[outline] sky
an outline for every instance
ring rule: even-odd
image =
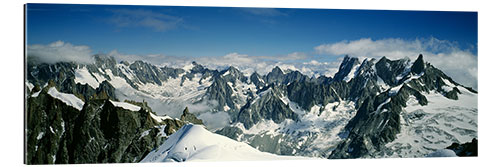
[[[244,8],[210,7],[142,6],[108,5],[82,5],[28,4],[26,16],[26,35],[28,47],[28,55],[43,57],[48,62],[61,61],[73,61],[89,62],[88,56],[99,53],[112,55],[120,59],[130,61],[139,59],[158,64],[175,66],[182,62],[194,60],[215,68],[231,65],[264,73],[276,65],[312,75],[316,74],[332,76],[337,70],[342,57],[347,54],[353,56],[365,58],[369,57],[378,58],[382,56],[395,59],[406,57],[414,59],[421,53],[431,63],[466,85],[477,88],[477,35],[478,29],[477,12],[404,11],[374,10],[297,9],[281,8]]]

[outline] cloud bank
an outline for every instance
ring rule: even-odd
[[[311,63],[307,60],[311,58],[307,54],[299,52],[295,52],[286,55],[276,56],[251,56],[244,54],[234,53],[230,53],[223,56],[217,57],[204,57],[196,58],[195,61],[207,67],[208,68],[221,70],[225,69],[230,66],[236,67],[241,71],[247,75],[251,75],[251,73],[256,72],[262,75],[269,73],[273,68],[277,66],[284,70],[300,71],[302,73],[311,76],[325,75],[329,76],[333,76],[339,66],[339,62],[324,62],[320,63],[316,61],[310,60],[317,63]]]
[[[82,45],[75,45],[61,41],[57,41],[46,45],[38,45],[40,44],[32,45],[27,45],[27,55],[29,58],[33,58],[43,63],[47,63],[51,64],[59,62],[74,62],[86,64],[93,63],[94,61],[91,50],[88,46]]]
[[[419,54],[424,54],[424,60],[429,62],[446,73],[456,81],[466,86],[470,86],[477,90],[478,61],[477,56],[468,50],[460,49],[456,43],[444,40],[440,40],[435,38],[424,39],[406,40],[394,38],[375,40],[368,38],[364,38],[358,40],[344,41],[316,46],[314,49],[319,56],[331,57],[325,61],[319,61],[309,54],[299,52],[295,52],[284,55],[270,56],[253,56],[237,53],[231,53],[221,56],[199,57],[182,57],[170,56],[162,54],[142,55],[129,55],[120,53],[115,50],[107,54],[114,57],[119,61],[125,61],[132,62],[138,60],[145,61],[156,65],[181,68],[189,64],[194,61],[208,68],[213,69],[223,70],[231,66],[236,67],[247,75],[249,75],[254,72],[264,75],[271,71],[274,67],[278,66],[284,70],[297,70],[304,74],[314,77],[321,75],[332,77],[337,71],[342,60],[337,58],[347,54],[348,55],[363,58],[380,58],[383,56],[393,59],[398,59],[409,57],[414,61]],[[61,41],[57,41],[47,45],[28,45],[27,52],[29,57],[35,57],[42,62],[51,63],[66,61],[82,63],[93,63],[90,47],[83,45],[75,45]]]
[[[129,55],[120,53],[115,50],[107,54],[114,57],[119,61],[126,61],[131,62],[139,60],[161,66],[165,66],[177,68],[181,68],[192,63],[194,61],[210,69],[224,70],[230,66],[236,67],[247,75],[251,75],[254,71],[262,75],[266,74],[271,71],[274,67],[278,66],[284,70],[288,69],[293,70],[298,70],[308,75],[325,75],[322,73],[318,73],[318,71],[322,71],[329,70],[329,73],[333,73],[337,71],[338,63],[323,63],[311,64],[302,62],[310,57],[307,54],[299,52],[294,52],[286,55],[272,56],[250,56],[245,54],[231,53],[221,56],[199,57],[185,57],[169,56],[160,54],[150,55]],[[323,67],[328,66],[328,69]]]
[[[207,129],[212,130],[222,128],[230,124],[230,117],[227,112],[206,112],[199,115],[198,118],[203,120],[203,122],[207,128]]]
[[[348,55],[363,58],[380,58],[384,56],[390,59],[400,59],[405,57],[409,57],[414,61],[419,54],[424,54],[424,60],[431,63],[431,64],[440,69],[456,81],[466,86],[470,86],[477,90],[478,61],[476,55],[467,50],[460,49],[456,43],[444,40],[440,40],[435,38],[425,39],[407,40],[392,38],[389,39],[373,40],[369,38],[363,38],[363,39],[348,41],[343,41],[329,44],[325,44],[315,47],[315,51],[320,54],[339,56],[340,55]]]

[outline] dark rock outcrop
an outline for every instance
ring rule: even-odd
[[[189,114],[189,110],[187,106],[183,111],[183,113],[180,118],[180,120],[188,122],[195,124],[203,124],[202,120],[198,119],[194,114],[190,113]]]
[[[423,59],[423,55],[421,54],[420,54],[417,59],[413,64],[411,68],[411,72],[415,74],[419,74],[424,71],[425,67],[425,63]]]
[[[109,100],[103,99],[93,99],[86,101],[81,111],[47,94],[48,86],[41,91],[37,97],[29,97],[27,100],[27,119],[26,140],[27,144],[26,161],[27,164],[44,164],[115,163],[123,163],[138,162],[152,150],[157,147],[171,134],[188,122],[180,120],[166,119],[161,122],[158,122],[152,118],[149,107],[143,107],[138,111],[132,111],[119,107],[114,106]],[[186,112],[186,120],[200,120]],[[136,102],[133,104],[140,104]]]
[[[471,142],[463,143],[464,144],[454,143],[446,148],[447,149],[453,150],[457,156],[464,157],[477,157],[478,155],[478,140],[475,138],[473,138]]]
[[[245,106],[243,106],[238,115],[237,119],[244,124],[245,128],[250,128],[256,123],[264,119],[268,120],[272,120],[276,123],[280,123],[286,119],[298,120],[298,115],[291,110],[288,104],[285,104],[280,98],[281,92],[277,89],[272,86],[263,92],[262,91],[258,99],[249,101]]]
[[[357,70],[352,68],[360,64],[358,58],[352,58],[347,55],[346,55],[343,60],[341,64],[338,72],[334,75],[333,80],[336,81],[340,81],[344,80],[344,78],[353,70]]]

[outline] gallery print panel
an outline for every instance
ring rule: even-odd
[[[336,9],[213,7],[57,4],[25,4],[25,164],[143,163],[162,162],[174,163],[188,161],[295,160],[382,158],[462,157],[478,155],[477,12],[457,11],[342,10]]]

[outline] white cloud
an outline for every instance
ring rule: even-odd
[[[346,54],[357,57],[364,58],[378,58],[385,56],[391,59],[400,59],[408,56],[414,60],[421,52],[424,56],[424,59],[443,71],[457,82],[477,89],[477,77],[478,73],[477,62],[477,56],[466,50],[459,49],[456,43],[432,38],[425,40],[418,39],[414,40],[390,39],[374,40],[368,38],[351,41],[343,41],[335,43],[322,45],[315,47],[317,53],[337,56]],[[230,53],[223,56],[197,57],[179,57],[160,54],[144,55],[129,55],[120,53],[115,50],[107,54],[114,57],[119,61],[125,61],[132,62],[138,60],[145,61],[156,65],[180,68],[194,61],[208,68],[222,70],[230,66],[234,66],[247,75],[249,75],[254,72],[264,75],[271,71],[276,65],[285,70],[297,70],[304,74],[314,77],[321,75],[332,77],[338,70],[341,60],[329,62],[321,62],[306,54],[301,52],[294,52],[286,55],[272,56],[250,56],[245,54],[235,53]],[[84,45],[78,46],[60,41],[55,42],[47,45],[32,45],[28,46],[28,56],[38,58],[41,62],[53,63],[61,61],[70,61],[82,63],[92,63],[93,60],[90,48]]]
[[[348,55],[363,58],[378,58],[385,56],[391,59],[400,59],[406,57],[412,58],[414,60],[420,54],[424,54],[424,60],[429,62],[436,67],[442,70],[456,81],[467,86],[471,86],[477,90],[477,74],[478,65],[477,56],[467,50],[460,49],[456,43],[444,40],[440,40],[435,38],[425,39],[407,40],[391,38],[389,39],[373,40],[369,38],[358,39],[360,40],[345,41],[329,44],[325,44],[315,47],[316,51],[321,54],[337,55]]]
[[[250,56],[245,54],[235,53],[231,53],[221,56],[197,57],[183,57],[169,56],[160,54],[146,55],[129,55],[121,53],[115,50],[114,50],[107,54],[113,56],[118,61],[127,61],[130,63],[139,60],[158,65],[176,68],[181,68],[189,64],[194,61],[210,69],[224,70],[230,66],[235,67],[247,75],[250,75],[254,72],[264,75],[271,71],[274,67],[278,66],[284,70],[288,69],[293,70],[297,70],[305,74],[312,76],[315,74],[323,74],[316,71],[317,70],[323,71],[326,70],[325,66],[330,66],[330,63],[306,64],[300,63],[309,57],[307,54],[299,52],[294,52],[286,55],[270,56]],[[330,68],[334,68],[336,73],[338,67],[327,67]]]
[[[179,17],[165,14],[164,13],[154,12],[150,10],[138,9],[133,10],[129,9],[118,9],[114,10],[110,10],[114,15],[109,19],[110,23],[111,23],[119,27],[142,27],[151,28],[157,31],[164,31],[176,28],[183,23],[183,19]]]
[[[227,112],[216,112],[214,113],[210,112],[206,112],[199,115],[198,118],[202,120],[206,127],[210,130],[222,128],[230,124],[230,117]]]
[[[272,70],[275,66],[279,66],[288,69],[293,69],[294,67],[289,65],[292,63],[284,63],[282,62],[289,61],[299,60],[307,58],[307,54],[296,52],[290,54],[281,56],[251,56],[244,54],[234,53],[230,53],[223,56],[201,57],[191,59],[202,65],[208,68],[213,69],[223,70],[230,66],[236,67],[240,70],[249,75],[255,71],[260,74],[266,74]],[[172,64],[171,62],[167,64]]]
[[[315,76],[324,75],[332,77],[337,71],[340,61],[332,62],[320,62],[316,60],[312,60],[304,63],[303,61],[310,58],[306,53],[295,52],[287,55],[277,56],[251,56],[244,54],[234,53],[230,53],[223,56],[197,57],[189,58],[184,57],[160,56],[160,58],[153,60],[148,56],[122,55],[114,55],[119,60],[127,59],[128,61],[133,60],[140,60],[150,62],[155,62],[161,66],[165,66],[177,68],[181,68],[189,64],[194,61],[202,65],[207,68],[212,69],[223,70],[231,66],[235,67],[248,76],[255,72],[264,75],[270,72],[273,68],[277,66],[284,70],[297,70],[304,74],[312,77]]]
[[[59,62],[74,62],[88,64],[93,62],[92,51],[88,46],[82,45],[74,45],[61,41],[57,41],[46,45],[42,45],[38,44],[34,45],[28,45],[27,50],[27,57],[34,58],[41,62],[46,63],[51,63],[51,64]]]
[[[263,56],[260,58],[266,59],[280,61],[287,61],[300,60],[307,59],[308,57],[308,55],[304,53],[300,52],[294,52],[287,55],[281,56]]]
[[[183,65],[188,63],[186,62],[189,62],[187,58],[183,57],[179,57],[171,56],[160,54],[140,55],[127,54],[121,53],[116,50],[114,50],[110,52],[109,51],[108,55],[114,57],[118,62],[125,61],[132,63],[135,61],[139,60],[150,63],[155,65],[159,65],[164,66],[164,65],[173,66],[176,64],[181,64]]]

